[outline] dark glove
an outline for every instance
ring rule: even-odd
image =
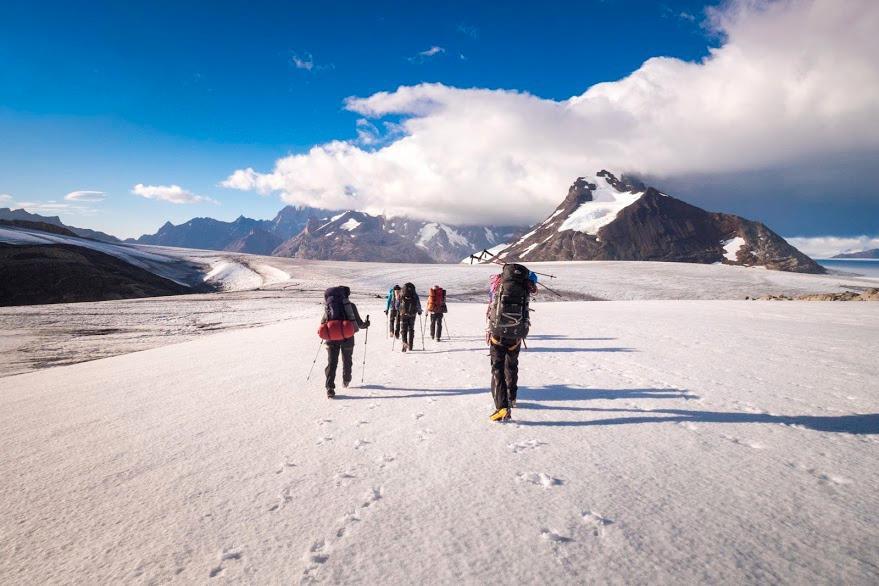
[[[416,313],[418,313],[418,315],[422,315],[422,311],[420,310]]]
[[[370,324],[370,320],[367,319],[364,323],[363,326],[364,330],[365,329],[369,328]]]
[[[384,310],[384,314],[386,315],[388,314],[388,310],[386,310],[388,309]]]

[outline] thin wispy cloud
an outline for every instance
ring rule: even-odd
[[[5,194],[0,194],[0,204],[11,203],[14,198],[9,194],[7,194],[3,193]]]
[[[480,34],[479,30],[476,26],[470,25],[463,23],[457,24],[456,31],[459,33],[469,37],[473,39],[478,39]]]
[[[105,200],[105,192],[89,190],[77,190],[69,193],[63,198],[68,201],[85,202],[99,202]]]
[[[294,55],[292,57],[292,62],[296,68],[308,71],[312,71],[315,67],[313,58],[309,53],[304,56]]]
[[[331,63],[325,64],[316,63],[312,54],[305,52],[307,53],[295,54],[292,55],[291,60],[292,65],[297,69],[305,71],[310,73],[314,73],[330,69],[334,69],[335,65]]]
[[[409,58],[410,62],[420,63],[426,60],[446,52],[445,48],[438,46],[432,46],[425,50],[418,53],[414,56]]]
[[[190,192],[177,185],[163,186],[165,185],[150,185],[138,184],[133,187],[131,192],[136,195],[149,199],[159,200],[177,204],[188,204],[207,203],[220,204],[216,200]]]

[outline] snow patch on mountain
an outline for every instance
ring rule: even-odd
[[[597,234],[602,227],[614,221],[621,210],[635,202],[643,195],[643,191],[630,191],[620,192],[612,186],[606,178],[594,176],[589,178],[590,183],[594,183],[596,187],[592,192],[592,201],[585,202],[572,212],[558,228],[559,232],[571,230],[593,235]],[[546,223],[550,221],[563,210],[559,209],[546,219]]]
[[[470,246],[469,240],[458,232],[447,225],[435,223],[427,223],[421,230],[416,244],[423,248],[427,248],[433,239],[438,235],[440,231],[444,232],[450,244],[454,246]]]
[[[361,222],[353,218],[352,217],[338,227],[349,232],[354,230],[361,225]]]
[[[747,244],[744,238],[738,236],[722,243],[725,253],[724,255],[727,260],[734,262],[738,262],[738,253],[741,248]]]

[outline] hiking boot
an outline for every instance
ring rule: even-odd
[[[346,380],[343,379],[343,386],[344,388],[348,388],[350,384],[351,380],[350,379]]]
[[[490,417],[490,421],[501,421],[509,419],[510,417],[508,408],[502,408],[496,410]]]
[[[408,348],[409,350],[408,344],[404,342],[402,346],[402,352],[407,352]]]
[[[517,402],[515,399],[510,401],[510,408],[514,408],[517,406]]]
[[[335,390],[333,389],[328,389],[326,390],[327,398],[334,398],[335,396]]]
[[[506,410],[506,413],[503,418],[502,421],[510,421],[512,417],[512,409],[510,408]]]

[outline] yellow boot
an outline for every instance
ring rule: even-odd
[[[490,417],[490,421],[501,421],[510,419],[511,414],[509,408],[502,408],[495,411]]]

